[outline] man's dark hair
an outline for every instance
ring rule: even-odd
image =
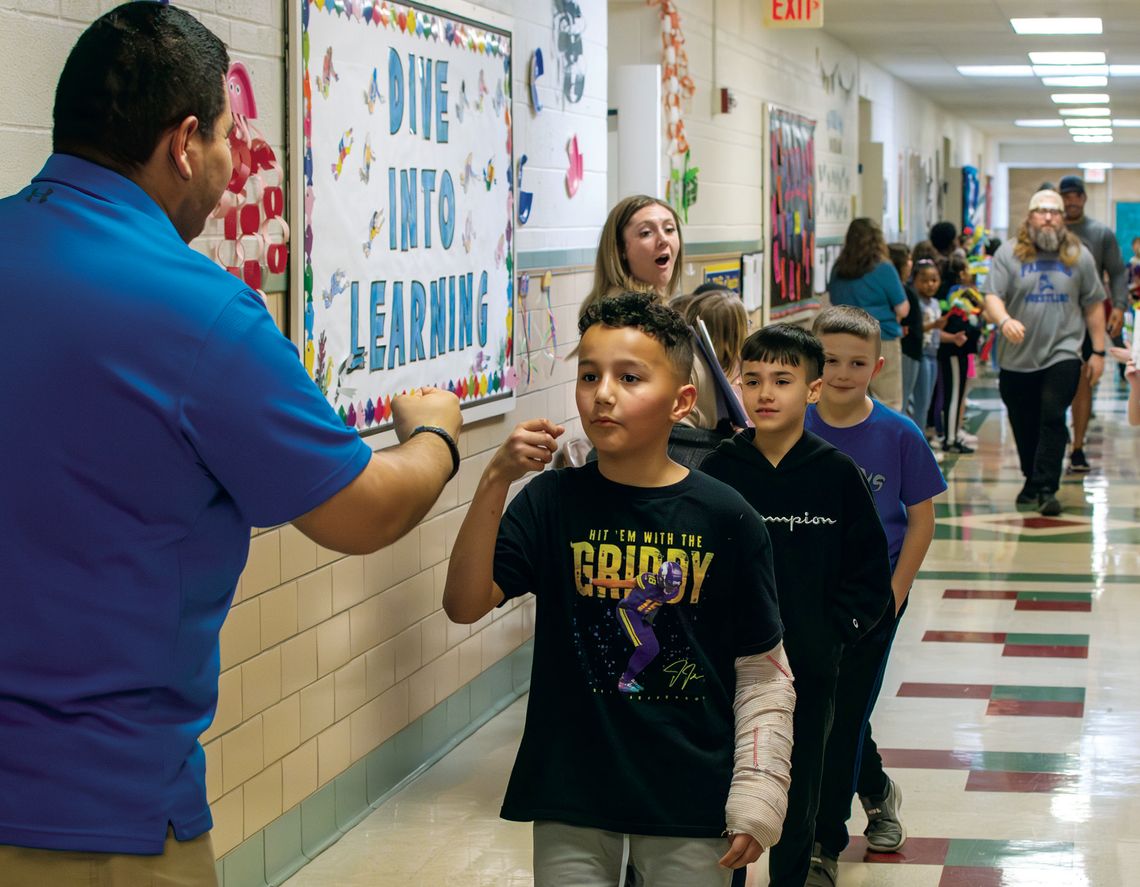
[[[97,19],[80,37],[67,59],[57,87],[54,106],[53,151],[76,155],[126,172],[142,166],[151,156],[162,133],[189,116],[197,117],[202,135],[210,138],[226,103],[224,79],[230,62],[224,43],[186,11],[155,2],[127,2]]]
[[[786,323],[776,323],[762,328],[753,333],[745,340],[741,355],[741,361],[777,363],[797,367],[804,363],[807,382],[812,382],[821,377],[825,356],[823,346],[817,337],[801,327]]]
[[[664,349],[668,360],[680,379],[687,383],[691,375],[693,362],[693,348],[691,332],[681,315],[674,310],[655,301],[651,294],[628,292],[614,296],[603,298],[588,307],[578,321],[579,334],[583,336],[590,327],[599,324],[614,328],[633,327],[659,342]]]

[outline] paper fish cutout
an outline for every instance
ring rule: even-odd
[[[369,184],[371,164],[375,160],[375,156],[371,148],[371,137],[369,132],[366,138],[363,154],[362,168],[359,172],[362,183]]]
[[[331,275],[329,288],[322,292],[322,298],[326,309],[330,308],[335,297],[347,290],[347,272],[339,268]]]
[[[518,161],[517,183],[519,191],[518,216],[518,221],[520,225],[525,225],[529,218],[533,204],[533,193],[522,189],[523,168],[528,159],[527,155],[523,154]]]
[[[338,150],[338,160],[330,165],[335,179],[338,180],[343,169],[344,162],[350,152],[353,141],[353,129],[349,128],[340,139]]]
[[[478,81],[478,95],[474,105],[476,111],[483,112],[485,98],[490,91],[486,85],[484,71],[480,69]]]
[[[463,123],[464,114],[465,110],[471,106],[466,91],[466,83],[464,79],[461,83],[459,98],[456,103],[455,116],[459,123]]]
[[[324,57],[322,69],[322,74],[317,75],[316,80],[317,89],[321,93],[323,97],[328,98],[332,82],[339,80],[339,76],[336,72],[333,63],[333,48],[331,45],[327,50]]]
[[[536,49],[533,54],[530,66],[530,75],[529,80],[531,100],[533,108],[536,114],[542,110],[542,105],[539,97],[537,79],[543,75],[544,71],[544,63],[541,49]]]
[[[373,113],[377,104],[384,104],[385,100],[380,92],[378,82],[378,73],[377,68],[373,67],[369,89],[364,92],[364,101],[370,114]]]
[[[464,168],[460,175],[460,179],[461,187],[466,195],[469,184],[473,181],[475,174],[473,168],[473,154],[469,153],[465,160]]]
[[[577,137],[575,134],[570,140],[567,147],[569,159],[569,165],[565,181],[568,194],[571,198],[576,194],[583,177],[583,157],[579,149]]]
[[[466,253],[470,253],[472,248],[473,242],[476,236],[471,214],[468,212],[465,222],[464,230],[461,236],[464,249]]]
[[[483,181],[487,191],[490,191],[496,182],[494,175],[494,163],[493,158],[491,158],[484,169],[483,174]]]
[[[373,241],[378,235],[385,221],[383,210],[378,210],[373,213],[369,226],[368,240],[363,243],[363,252],[366,258],[370,256]]]
[[[494,256],[494,261],[496,269],[501,265],[505,254],[505,236],[501,234],[499,238]]]

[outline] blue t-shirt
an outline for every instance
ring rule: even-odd
[[[218,634],[248,552],[251,526],[268,526],[295,518],[328,499],[363,471],[371,451],[331,410],[254,292],[185,244],[159,206],[133,182],[107,169],[72,156],[55,154],[27,188],[0,202],[0,277],[4,282],[8,372],[0,389],[4,431],[0,438],[0,537],[5,545],[0,570],[0,845],[144,854],[161,853],[169,821],[179,839],[190,839],[212,827],[204,782],[205,760],[198,738],[215,714],[219,668]]]
[[[891,263],[884,260],[868,273],[858,278],[842,278],[833,271],[827,286],[831,303],[835,305],[853,305],[864,309],[880,322],[882,339],[887,341],[898,339],[902,334],[902,327],[894,313],[894,306],[906,302],[907,298],[897,271]]]
[[[825,440],[850,457],[862,471],[872,490],[876,507],[887,536],[892,573],[907,530],[907,507],[928,500],[946,490],[947,485],[926,439],[912,420],[875,400],[871,414],[862,422],[850,427],[832,427],[820,418],[815,404],[809,405],[805,418],[805,428]]]

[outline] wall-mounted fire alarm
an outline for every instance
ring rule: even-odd
[[[726,114],[736,107],[737,103],[737,99],[730,89],[723,86],[720,90],[720,112]]]

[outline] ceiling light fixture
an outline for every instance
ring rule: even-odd
[[[1131,128],[1140,127],[1140,119],[1112,119],[1112,125],[1118,127]]]
[[[1113,136],[1109,135],[1089,135],[1087,136],[1074,136],[1072,141],[1079,143],[1113,143]]]
[[[1102,76],[1108,76],[1111,67],[1107,65],[1033,65],[1032,69],[1034,74],[1041,77],[1050,76],[1081,76],[1085,75]]]
[[[1114,168],[1114,164],[1110,162],[1085,162],[1078,164],[1078,168],[1086,170],[1106,170]]]
[[[1011,18],[1010,23],[1014,31],[1020,35],[1058,35],[1099,34],[1103,33],[1102,19],[1098,17],[1050,17],[1046,18]]]
[[[1028,65],[966,65],[957,67],[958,72],[963,76],[970,77],[1031,77],[1034,73],[1032,67]]]
[[[1043,77],[1042,82],[1045,86],[1054,87],[1085,88],[1106,87],[1109,79],[1104,76],[1061,76],[1059,77]]]
[[[1017,127],[1038,127],[1042,128],[1051,127],[1059,127],[1063,125],[1060,118],[1046,118],[1042,119],[1018,119],[1013,122]],[[1083,126],[1088,125],[1089,121],[1085,120],[1081,120],[1079,124]]]
[[[1104,136],[1113,134],[1113,130],[1109,127],[1084,127],[1080,128],[1071,128],[1068,132],[1073,136]]]
[[[1115,77],[1140,76],[1140,65],[1109,65],[1109,71],[1110,75]]]
[[[1099,93],[1093,93],[1089,94],[1081,93],[1056,93],[1051,95],[1051,99],[1054,103],[1061,104],[1079,104],[1083,103],[1094,104],[1108,104],[1110,100],[1109,94]]]
[[[1069,117],[1083,116],[1086,117],[1102,117],[1111,116],[1110,109],[1102,107],[1083,107],[1081,108],[1067,108],[1063,109],[1063,115]]]
[[[1097,65],[1106,63],[1105,52],[1095,51],[1050,52],[1029,52],[1028,56],[1033,65]]]

